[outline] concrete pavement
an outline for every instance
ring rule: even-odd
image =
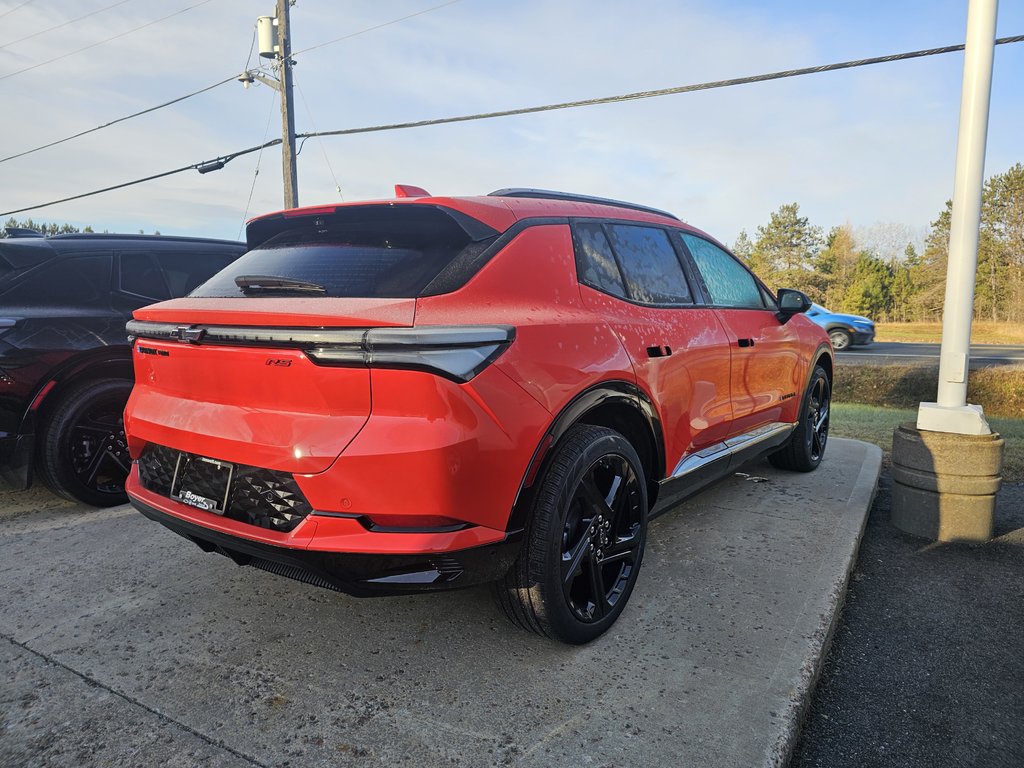
[[[694,766],[782,765],[790,754],[840,606],[879,474],[881,451],[864,443],[832,438],[824,464],[813,474],[780,473],[761,461],[653,521],[639,585],[618,624],[604,637],[583,648],[560,646],[514,629],[498,612],[485,589],[430,595],[362,600],[312,588],[208,554],[127,508],[93,511],[54,501],[43,492],[0,500],[0,765],[232,765],[489,766],[493,765]]]

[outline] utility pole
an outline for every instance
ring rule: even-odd
[[[257,80],[279,92],[282,124],[282,165],[285,209],[299,207],[298,191],[292,74],[291,69],[295,62],[291,58],[290,7],[294,0],[276,0],[276,16],[262,16],[257,19],[257,32],[260,57],[273,60],[275,67],[279,69],[278,79],[266,76],[257,70],[246,71],[238,78],[245,87]]]
[[[292,73],[290,22],[290,0],[277,0],[278,37],[280,50],[280,80],[282,131],[282,165],[284,188],[284,203],[286,208],[298,207],[298,192]]]

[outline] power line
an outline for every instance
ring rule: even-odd
[[[24,1],[10,9],[0,14],[0,19],[27,5],[34,0],[24,0]]]
[[[199,0],[201,1],[162,17],[121,33],[42,62],[0,76],[0,81],[41,67],[91,49],[112,41],[129,35],[210,2],[212,0]]]
[[[374,26],[327,41],[308,47],[296,52],[292,52],[293,57],[355,37],[365,33],[386,27],[460,2],[460,0],[451,0],[402,17],[378,24]]]
[[[567,102],[484,113],[358,128],[300,134],[304,137],[351,135],[471,121],[630,101],[734,86],[898,61],[954,52],[964,50],[964,44],[956,45],[824,65],[675,87]],[[1024,41],[1024,35],[1012,37],[1000,38],[995,41],[997,45]]]
[[[0,45],[0,50],[26,41],[90,17],[131,1],[132,0],[118,0],[120,1],[107,6],[62,23],[36,32],[19,39]]]
[[[0,158],[0,163],[5,162],[37,152],[103,129],[124,121],[150,113],[206,92],[237,79],[235,75],[218,82],[171,100],[113,120],[103,124],[22,152]]]
[[[811,67],[649,91],[502,111],[420,121],[341,130],[296,134],[296,138],[358,134],[453,123],[628,101],[720,88],[877,64],[961,51],[965,45],[956,45]],[[280,144],[282,139],[275,139],[207,161],[197,163],[143,178],[61,199],[0,213],[1,217],[84,198],[143,183],[190,170],[205,172],[218,169],[234,158]],[[996,45],[1024,42],[1024,35],[995,39]]]
[[[87,130],[72,135],[7,157],[0,158],[0,164],[71,140],[133,118],[138,117],[177,103],[210,90],[229,81],[237,79],[237,74],[232,76],[204,88],[192,92],[139,112],[124,116]],[[319,48],[361,35],[408,19],[452,4],[461,0],[451,0],[449,2],[412,14],[367,28],[340,38],[322,43],[307,49],[303,52]],[[256,40],[256,31],[254,26],[252,42],[244,71],[248,72]],[[42,62],[39,66],[50,62]],[[18,72],[3,77],[12,76]],[[121,0],[125,3],[129,0]],[[153,24],[158,22],[150,22]]]

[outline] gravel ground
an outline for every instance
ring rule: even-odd
[[[1004,485],[997,500],[996,539],[984,545],[930,544],[901,533],[889,523],[891,480],[887,470],[882,476],[843,611],[791,768],[870,766],[1024,766],[1024,483]]]

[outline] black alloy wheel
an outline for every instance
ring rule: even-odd
[[[614,610],[639,565],[642,543],[639,480],[624,456],[605,455],[591,466],[580,480],[571,499],[561,538],[561,575],[563,595],[577,621],[588,623],[598,621]]]
[[[808,426],[806,439],[808,443],[807,448],[810,459],[816,465],[820,462],[824,452],[828,437],[830,414],[830,390],[828,381],[826,377],[816,377],[812,382],[810,395],[808,400],[806,421]]]
[[[828,439],[831,404],[831,390],[830,381],[826,372],[821,366],[816,366],[802,402],[800,419],[787,442],[777,451],[768,456],[770,463],[779,468],[805,472],[815,470],[822,460]]]
[[[128,501],[124,487],[131,464],[123,422],[123,414],[132,383],[117,378],[90,382],[65,394],[48,419],[40,448],[39,469],[44,481],[56,492],[66,498],[101,507],[113,506]]]
[[[645,547],[647,526],[647,492],[643,467],[633,446],[619,433],[601,426],[576,425],[561,439],[546,463],[534,501],[522,551],[504,579],[495,585],[497,600],[511,620],[521,627],[564,643],[581,644],[593,640],[609,629],[622,612],[637,581]]]

